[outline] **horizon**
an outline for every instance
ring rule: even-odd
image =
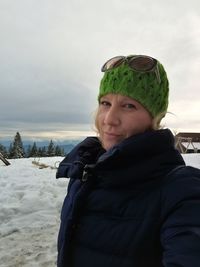
[[[33,134],[30,132],[17,130],[16,132],[11,133],[8,135],[4,135],[0,134],[0,143],[11,142],[12,142],[17,132],[19,132],[22,140],[24,142],[32,143],[36,142],[37,143],[48,142],[51,140],[54,142],[58,143],[62,143],[68,141],[73,141],[82,140],[87,137],[92,136],[97,136],[97,133],[94,131],[71,131],[73,130],[58,132],[59,131],[51,132],[41,132]],[[192,130],[181,130],[171,129],[167,127],[163,127],[163,130],[167,128],[175,135],[179,133],[196,133],[200,132],[200,131]]]
[[[48,142],[51,140],[54,142],[61,143],[67,141],[74,141],[83,139],[89,136],[95,136],[97,135],[93,132],[83,131],[84,132],[79,131],[73,132],[74,131],[70,131],[65,135],[61,137],[58,135],[50,133],[46,133],[42,135],[35,135],[33,136],[29,134],[27,135],[22,132],[18,131],[12,135],[6,136],[1,136],[0,134],[0,143],[5,142],[12,142],[17,132],[19,132],[22,140],[24,142],[34,142],[39,143],[44,142]]]

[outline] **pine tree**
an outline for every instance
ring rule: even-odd
[[[58,144],[55,148],[55,156],[64,156],[64,151]]]
[[[47,150],[45,146],[41,148],[40,147],[40,152],[41,150],[40,155],[42,157],[46,157],[47,155]]]
[[[55,147],[53,141],[51,140],[48,146],[47,151],[47,156],[51,157],[54,156],[55,156]]]
[[[22,158],[26,155],[25,154],[22,141],[21,137],[19,132],[17,132],[14,138],[13,144],[10,145],[9,153],[9,157],[12,158]]]
[[[32,146],[30,145],[28,145],[28,147],[26,151],[26,157],[29,158],[31,153],[31,150]]]
[[[36,143],[34,142],[31,148],[29,157],[35,157],[39,156],[38,153],[38,149]]]
[[[8,154],[8,158],[12,159],[14,154],[13,153],[13,144],[11,143],[9,147]]]

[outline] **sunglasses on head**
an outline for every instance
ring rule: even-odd
[[[112,69],[117,67],[123,63],[126,62],[130,68],[137,72],[145,73],[148,72],[155,72],[159,85],[161,82],[160,75],[158,67],[158,63],[157,60],[151,57],[142,55],[137,55],[139,56],[127,56],[129,57],[121,56],[117,56],[110,59],[102,66],[101,71],[104,72],[105,72]]]

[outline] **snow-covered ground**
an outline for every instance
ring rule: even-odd
[[[27,159],[22,159],[10,160],[11,166],[4,166],[0,160],[0,249],[0,267],[19,267],[23,266],[30,267],[56,267],[56,242],[59,224],[59,218],[61,206],[65,195],[68,179],[63,179],[55,180],[56,169],[50,167],[41,169],[36,165],[31,162],[35,160],[32,158]],[[44,163],[53,167],[63,158],[56,158],[41,158],[40,163]]]
[[[4,166],[0,160],[0,267],[56,267],[56,257],[57,253],[56,248],[57,235],[59,226],[60,211],[64,197],[66,193],[66,188],[68,183],[68,179],[55,179],[56,167],[63,158],[57,157],[51,158],[41,158],[39,162],[51,166],[46,168],[41,168],[37,165],[33,164],[34,158],[24,159],[20,159],[10,160],[11,166]],[[196,167],[200,168],[200,154],[187,154],[183,156],[187,164]],[[37,164],[38,159],[35,159]]]

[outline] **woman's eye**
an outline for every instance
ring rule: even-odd
[[[100,100],[100,105],[105,106],[109,106],[111,104],[107,101],[102,100],[101,102]]]
[[[136,106],[133,104],[128,103],[124,105],[125,108],[132,109],[136,109]]]

